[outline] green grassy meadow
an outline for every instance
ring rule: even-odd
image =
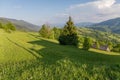
[[[108,52],[92,49],[89,50],[91,51],[85,51],[79,48],[77,48],[73,46],[65,46],[59,45],[59,43],[57,41],[53,40],[44,39],[40,37],[38,33],[28,32],[18,32],[18,31],[10,33],[6,33],[2,30],[0,30],[0,80],[120,80],[120,54],[118,53]]]

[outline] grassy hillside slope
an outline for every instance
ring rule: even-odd
[[[106,41],[104,40],[115,42],[120,43],[120,35],[119,34],[115,34],[110,32],[108,33],[109,32],[104,32],[100,31],[87,28],[78,28],[79,34],[79,35],[84,36],[88,36],[94,39],[98,40],[102,40]],[[101,37],[102,35],[102,39]]]
[[[87,80],[96,80],[100,79],[101,80],[105,80],[120,79],[120,55],[117,53],[112,53],[96,50],[92,49],[89,51],[84,51],[80,49],[73,47],[69,46],[65,46],[59,45],[57,41],[44,39],[40,38],[38,34],[36,33],[12,32],[14,33],[9,34],[4,32],[5,31],[0,30],[0,80],[41,80],[74,80],[78,79]]]

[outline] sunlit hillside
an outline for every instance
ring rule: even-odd
[[[87,79],[92,80],[96,80],[100,79],[101,80],[120,79],[119,69],[120,67],[119,62],[120,64],[120,55],[117,53],[102,51],[94,49],[92,49],[89,51],[85,51],[79,48],[77,48],[73,46],[65,46],[59,45],[59,43],[55,40],[46,39],[39,37],[39,35],[38,33],[34,33],[28,32],[27,33],[18,31],[10,33],[10,34],[5,32],[2,30],[0,30],[0,79],[3,80],[27,80],[25,79],[32,80],[41,80],[39,79],[46,80],[61,80],[65,79],[65,80],[69,79],[73,80],[80,79],[85,80]]]

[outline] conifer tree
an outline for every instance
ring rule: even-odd
[[[61,34],[59,38],[59,43],[62,45],[72,45],[77,46],[78,44],[78,39],[77,30],[73,22],[71,17],[69,17],[69,19],[65,26],[64,27]]]

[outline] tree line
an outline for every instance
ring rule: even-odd
[[[51,28],[48,24],[43,24],[40,30],[39,31],[40,36],[44,38],[53,39],[54,39],[58,40],[61,45],[72,45],[77,47],[82,46],[82,48],[85,50],[89,50],[91,47],[94,48],[98,49],[105,48],[107,49],[108,47],[110,51],[119,52],[120,52],[120,43],[115,43],[111,41],[107,40],[102,40],[102,38],[97,40],[95,40],[91,37],[89,37],[89,36],[85,34],[86,35],[80,36],[78,33],[78,29],[74,24],[74,22],[73,22],[71,17],[69,17],[69,19],[66,23],[66,25],[62,28],[55,27]],[[11,32],[16,30],[16,28],[14,24],[10,22],[5,24],[4,24],[0,22],[0,28],[5,30],[6,32],[11,33]]]
[[[60,29],[62,28],[53,27],[55,28],[50,28],[50,26],[45,24],[43,25],[42,26],[40,30],[39,31],[40,36],[45,38],[52,39],[57,39],[61,45],[72,45],[78,47],[79,47],[79,39],[77,27],[73,24],[75,23],[73,22],[71,17],[70,16],[68,21],[67,21],[65,26],[63,27],[65,28]],[[84,38],[83,49],[85,50],[89,50],[91,43],[89,38],[87,37]]]
[[[81,45],[82,45],[82,49],[87,50],[88,50],[95,45],[95,48],[98,49],[100,49],[103,45],[103,47],[106,46],[111,50],[109,51],[120,52],[120,44],[115,44],[110,41],[106,41],[102,40],[104,41],[98,40],[94,40],[88,36],[79,36],[78,34],[78,30],[76,26],[74,24],[74,22],[73,22],[71,17],[69,17],[69,19],[66,23],[66,25],[62,28],[55,27],[51,28],[50,26],[46,24],[42,25],[41,29],[39,31],[40,36],[46,38],[50,39],[54,39],[58,40],[61,45],[72,45],[78,47]]]

